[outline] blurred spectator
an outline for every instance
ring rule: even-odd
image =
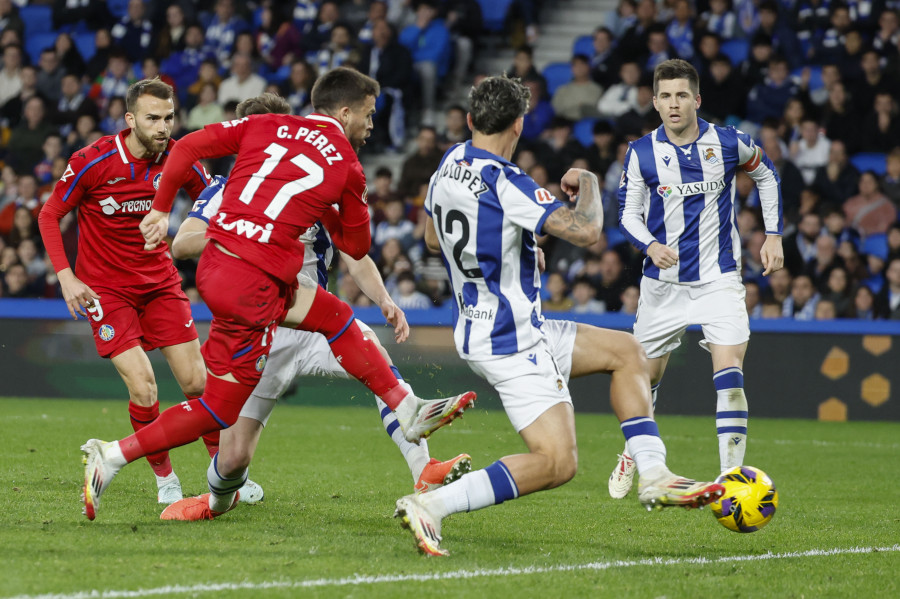
[[[847,270],[851,280],[855,283],[864,280],[867,274],[865,265],[855,243],[849,240],[844,240],[839,242],[838,247],[838,254],[842,259]]]
[[[233,100],[238,102],[262,94],[266,87],[266,80],[252,71],[251,57],[246,54],[235,54],[231,61],[231,75],[220,84],[218,91],[218,100],[220,104]],[[218,0],[220,2],[229,0]]]
[[[207,60],[212,67],[212,74],[217,79],[216,83],[218,86],[218,66],[212,52],[204,46],[203,29],[198,25],[194,24],[188,26],[183,37],[183,48],[172,52],[162,63],[161,69],[174,80],[179,99],[182,104],[186,103],[189,95],[191,86],[195,83],[200,75],[201,65]]]
[[[42,145],[42,150],[45,157],[34,167],[34,174],[37,180],[38,185],[44,185],[51,182],[55,183],[52,172],[54,161],[61,156],[63,148],[62,136],[55,132],[48,135]]]
[[[28,288],[28,279],[25,267],[21,264],[16,263],[9,266],[5,273],[4,279],[5,287],[4,297],[15,298],[20,298],[29,297],[33,295]]]
[[[871,40],[872,46],[883,58],[891,58],[896,57],[898,50],[898,44],[900,44],[900,23],[896,9],[897,6],[895,2],[892,8],[886,9],[882,11],[878,18],[878,29]]]
[[[647,132],[658,127],[661,123],[658,113],[655,109],[653,102],[653,89],[650,82],[638,84],[635,106],[618,117],[616,131],[618,135],[624,137],[639,138]]]
[[[396,238],[388,238],[382,246],[376,262],[387,289],[389,293],[393,293],[396,288],[396,277],[398,273],[407,270],[412,270],[412,263],[408,256],[403,252],[402,246],[400,240]]]
[[[863,78],[863,72],[861,64],[864,51],[867,49],[862,33],[857,28],[851,28],[844,37],[844,43],[839,64],[838,65],[844,81],[848,85],[855,91],[854,85]]]
[[[433,305],[441,307],[451,296],[448,276],[444,265],[441,251],[434,252],[425,246],[420,267],[416,270],[420,275],[420,286]]]
[[[232,61],[235,54],[243,54],[249,56],[251,60],[251,69],[254,73],[261,74],[265,72],[265,65],[258,51],[255,41],[254,35],[250,31],[245,31],[237,34],[235,39],[232,51]]]
[[[693,19],[693,10],[689,0],[676,0],[674,6],[673,17],[666,27],[666,33],[668,41],[676,56],[688,61],[692,60],[694,56],[694,35],[695,27]]]
[[[20,46],[12,44],[8,44],[3,49],[3,67],[0,71],[0,106],[8,102],[8,101],[18,95],[22,88],[21,73],[23,52]]]
[[[291,106],[293,115],[304,116],[310,113],[312,109],[310,96],[312,87],[316,79],[315,69],[303,59],[297,59],[292,62],[289,77],[281,86],[281,94]]]
[[[769,299],[765,299],[762,303],[760,314],[760,318],[767,319],[777,319],[782,317],[782,307],[779,303]]]
[[[844,4],[835,3],[830,6],[829,25],[819,38],[813,39],[811,62],[818,64],[834,63],[840,60],[843,51],[845,37],[852,24],[849,7]]]
[[[896,102],[888,91],[880,91],[875,96],[873,110],[868,114],[862,125],[860,150],[867,152],[876,152],[887,153],[900,145],[900,120],[898,116]]]
[[[183,51],[186,46],[186,41],[185,37],[188,24],[183,7],[177,3],[172,3],[166,9],[165,20],[165,24],[159,31],[155,45],[154,55],[161,61],[167,59],[172,53]]]
[[[866,270],[866,276],[861,279],[862,283],[869,287],[877,296],[884,284],[884,272],[886,264],[887,252],[875,251],[870,251],[861,257],[865,258]]]
[[[76,119],[75,126],[66,138],[64,153],[70,155],[74,152],[88,145],[88,136],[97,128],[97,120],[92,115],[86,114],[82,114]]]
[[[574,304],[572,298],[568,297],[568,287],[564,276],[557,272],[550,272],[546,280],[545,288],[549,297],[542,300],[542,310],[547,311],[570,311]]]
[[[825,200],[834,206],[839,206],[856,193],[859,179],[859,171],[849,162],[844,143],[839,140],[834,140],[830,145],[827,164],[817,169],[813,185],[819,190]]]
[[[18,6],[14,5],[12,0],[0,0],[0,30],[4,30],[8,29],[18,32],[20,36],[24,33],[25,28],[24,23],[19,14]]]
[[[834,304],[838,317],[843,318],[849,317],[852,306],[852,285],[847,272],[843,266],[836,265],[828,271],[825,284],[822,288],[822,299],[830,301]]]
[[[625,288],[620,295],[621,308],[619,311],[623,314],[636,315],[638,309],[640,296],[640,291],[638,286],[632,284]]]
[[[380,248],[390,239],[395,239],[399,241],[403,251],[408,252],[418,241],[415,236],[415,224],[406,218],[406,206],[402,199],[396,198],[391,198],[383,206],[384,220],[375,226],[375,232],[372,240],[374,248]]]
[[[438,83],[448,74],[452,57],[452,49],[450,33],[442,20],[437,18],[438,11],[436,0],[421,0],[416,10],[416,22],[402,30],[398,41],[409,50],[413,57],[413,66],[418,76],[421,89],[422,115],[421,122],[425,125],[435,125],[436,98]]]
[[[589,169],[593,172],[601,175],[605,174],[608,169],[615,159],[615,139],[612,125],[606,120],[599,120],[594,123],[592,131],[592,137],[593,143],[587,150],[585,154],[589,163]]]
[[[858,110],[866,113],[875,108],[875,96],[880,93],[886,93],[893,98],[900,96],[900,82],[894,74],[883,69],[880,63],[880,57],[874,49],[867,49],[862,54],[860,61],[863,76],[861,80],[855,83],[852,88],[854,102]]]
[[[765,292],[765,299],[776,302],[779,306],[783,306],[791,291],[792,278],[787,269],[781,269],[770,274],[768,278],[769,287]]]
[[[657,7],[654,0],[638,0],[635,11],[636,20],[625,32],[620,34],[617,49],[624,61],[638,61],[642,64],[646,64],[647,41],[649,34],[649,29],[655,25],[657,20]]]
[[[55,51],[63,72],[66,74],[73,74],[80,78],[84,75],[86,68],[86,64],[80,52],[74,43],[70,34],[66,32],[60,32],[57,37],[54,44]]]
[[[137,62],[143,59],[150,51],[154,30],[153,25],[146,15],[144,0],[129,0],[127,14],[118,21],[112,28],[110,32],[114,43],[123,49],[131,62]]]
[[[596,290],[589,280],[585,278],[579,278],[574,281],[571,296],[573,301],[572,312],[582,314],[601,314],[607,311],[606,306],[603,302],[595,298]]]
[[[803,119],[800,128],[800,137],[790,143],[791,160],[799,168],[806,185],[811,185],[815,179],[817,169],[828,164],[831,141],[824,135],[815,119],[808,117]]]
[[[344,23],[337,23],[332,27],[330,41],[319,50],[316,56],[316,66],[320,76],[335,68],[346,64],[358,64],[360,60],[360,51],[352,40],[352,33],[348,25]]]
[[[540,164],[546,168],[548,180],[556,181],[560,179],[577,158],[584,156],[586,150],[572,135],[572,122],[562,117],[556,116],[552,121],[541,143],[534,144],[533,148]],[[541,185],[546,187],[546,182]]]
[[[128,126],[125,120],[126,107],[125,102],[125,98],[120,96],[110,98],[107,109],[107,116],[100,121],[99,128],[105,135],[112,135],[124,129]]]
[[[301,29],[297,19],[298,14],[297,9],[303,4],[315,4],[298,2],[294,14],[295,24],[301,32],[303,37],[302,41],[304,48],[307,52],[316,52],[329,42],[331,38],[331,30],[340,21],[340,9],[338,3],[332,0],[325,0],[319,7],[315,20],[311,22],[305,21]]]
[[[621,296],[632,283],[627,275],[622,257],[615,249],[607,248],[601,253],[599,262],[600,280],[597,286],[597,299],[603,302],[609,311],[619,311],[622,306]]]
[[[10,245],[3,245],[0,251],[0,273],[5,273],[14,265],[19,264],[18,256],[15,248]]]
[[[700,86],[703,91],[702,98],[702,103],[699,111],[701,116],[707,120],[723,125],[727,120],[736,118],[743,113],[743,86],[738,80],[733,70],[731,62],[727,56],[720,54],[711,61],[708,75],[701,78]],[[721,2],[724,0],[715,0]]]
[[[48,47],[41,51],[39,62],[39,69],[37,73],[37,88],[40,94],[49,101],[51,105],[55,105],[59,101],[61,93],[61,81],[65,73],[65,71],[60,64],[56,51],[53,47]]]
[[[881,184],[883,191],[895,206],[900,206],[900,148],[895,148],[887,155],[886,162],[886,171],[882,178]]]
[[[217,65],[214,59],[208,59],[202,61],[199,66],[196,79],[187,87],[188,97],[187,107],[192,107],[198,99],[204,85],[211,82],[216,88],[218,93],[219,86],[221,85],[222,79],[218,74]],[[222,105],[223,111],[228,112],[227,106],[227,102]]]
[[[748,239],[743,254],[743,279],[747,282],[759,283],[762,278],[762,273],[764,269],[761,258],[761,250],[766,238],[764,231],[756,229],[748,233]]]
[[[13,213],[12,227],[8,235],[9,244],[16,248],[24,239],[39,239],[36,216],[40,209],[40,205],[36,198],[36,184],[34,178],[29,175],[23,175],[21,179],[20,188],[24,189],[27,182],[29,189],[23,192],[23,198],[30,198],[15,206]],[[12,206],[8,206],[4,209],[5,213]]]
[[[609,87],[618,80],[619,62],[614,46],[615,40],[609,28],[600,25],[594,32],[592,37],[594,54],[590,61],[592,79],[604,89]]]
[[[521,137],[524,140],[533,140],[539,137],[553,119],[554,113],[551,103],[546,97],[546,89],[543,83],[543,79],[527,79],[523,82],[529,89],[531,93],[529,101],[529,108],[524,117],[523,131]]]
[[[636,3],[634,0],[619,0],[616,9],[606,14],[606,20],[607,24],[615,38],[619,38],[630,28],[637,22]]]
[[[441,135],[439,144],[441,151],[446,151],[453,145],[464,142],[471,139],[471,132],[467,123],[466,111],[461,105],[451,105],[447,110],[445,114],[445,127],[444,131]]]
[[[410,271],[404,271],[397,274],[396,285],[396,289],[391,296],[397,306],[404,310],[417,309],[424,309],[431,308],[433,305],[428,296],[416,289],[416,284],[415,275]]]
[[[858,187],[858,194],[847,200],[843,206],[844,211],[850,226],[857,230],[864,237],[876,233],[885,233],[891,224],[897,220],[897,209],[881,191],[879,182],[874,172],[866,170],[860,177]]]
[[[291,16],[294,25],[302,35],[306,35],[315,22],[319,11],[319,0],[296,0],[293,4],[293,10]]]
[[[249,24],[242,18],[236,14],[233,0],[216,0],[215,7],[215,13],[205,31],[205,42],[210,48],[221,66],[227,68],[231,66],[233,48],[237,35],[250,29]],[[239,97],[239,101],[259,94],[251,94]]]
[[[66,25],[76,26],[83,25],[90,29],[105,28],[115,23],[106,2],[85,0],[54,0],[52,14],[54,29],[59,29]]]
[[[657,24],[647,29],[647,45],[646,50],[641,60],[644,66],[644,73],[649,76],[653,74],[655,67],[659,64],[669,59],[677,57],[677,54],[671,45],[664,25]]]
[[[217,102],[217,91],[216,86],[212,83],[205,83],[202,88],[198,103],[190,110],[186,124],[187,128],[191,130],[196,130],[201,129],[206,125],[224,121],[224,112],[221,106]]]
[[[748,92],[758,85],[764,84],[767,76],[770,62],[774,56],[771,39],[764,35],[756,35],[751,39],[750,46],[750,51],[748,57],[740,63],[739,72],[740,78]]]
[[[405,134],[406,109],[410,106],[413,72],[412,56],[408,49],[397,42],[394,30],[388,22],[382,19],[374,22],[372,30],[372,44],[361,51],[359,69],[380,82],[382,94],[378,99],[371,142],[373,149],[388,147],[401,148],[404,142]]]
[[[900,320],[900,257],[894,257],[888,263],[885,273],[885,284],[876,296],[874,300],[874,309],[875,317],[893,320]]]
[[[888,230],[887,235],[888,257],[888,261],[892,260],[895,257],[900,257],[900,223],[893,223]]]
[[[841,142],[846,152],[852,154],[858,150],[860,143],[860,124],[856,115],[853,104],[847,96],[844,84],[836,80],[829,89],[828,100],[823,111],[823,123],[827,137],[833,141]]]
[[[829,26],[829,0],[801,0],[794,5],[794,18],[795,34],[800,43],[811,49],[814,42],[821,37]],[[777,14],[777,5],[772,8]]]
[[[437,146],[437,135],[434,127],[424,126],[419,129],[416,139],[416,150],[404,161],[398,186],[398,191],[404,200],[419,194],[419,187],[424,184],[428,184],[429,180],[439,164],[443,154]]]
[[[93,56],[87,61],[85,74],[89,81],[93,81],[99,77],[108,66],[109,57],[113,50],[117,49],[113,44],[109,30],[101,28],[96,30],[95,35],[95,51]]]
[[[800,126],[803,120],[808,117],[804,104],[797,96],[788,100],[785,106],[779,129],[779,133],[783,140],[787,143],[800,139]],[[809,114],[810,119],[814,118]]]
[[[576,54],[571,61],[573,79],[561,87],[553,94],[553,110],[559,115],[573,121],[597,115],[597,106],[604,89],[590,79],[590,60],[583,54]]]
[[[124,52],[118,49],[114,49],[110,51],[106,69],[94,81],[89,92],[89,96],[100,105],[101,109],[105,109],[110,98],[117,96],[125,97],[129,87],[135,80],[127,57]]]
[[[373,214],[372,222],[376,224],[384,220],[384,209],[387,203],[394,200],[404,201],[393,189],[392,185],[393,179],[393,172],[389,167],[383,166],[376,169],[374,180],[374,185],[369,189],[368,198],[368,204]]]
[[[602,117],[615,118],[625,113],[629,110],[637,107],[637,88],[641,74],[639,65],[635,62],[624,62],[620,69],[620,82],[613,85],[605,91],[598,104],[598,110]]]
[[[460,86],[468,73],[472,64],[477,43],[481,36],[483,25],[481,8],[477,0],[443,0],[441,8],[441,14],[450,33],[453,44],[453,75],[449,82],[450,89],[455,89]]]
[[[827,104],[832,86],[837,83],[841,82],[841,75],[837,64],[824,64],[821,68],[821,77],[822,81],[821,86],[816,89],[809,89],[812,82],[812,71],[810,67],[804,67],[801,76],[801,86],[804,91],[809,96],[809,100],[815,108],[822,108]]]
[[[871,320],[875,318],[874,306],[875,300],[875,296],[871,289],[865,285],[860,285],[854,293],[853,306],[851,310],[851,317],[856,319]]]
[[[269,0],[263,3],[261,11],[261,24],[256,36],[256,45],[258,52],[269,69],[276,72],[280,67],[291,64],[294,59],[303,57],[301,49],[302,38],[300,33],[294,25],[288,11],[291,7],[286,7],[281,3],[273,0]]]
[[[814,313],[814,320],[820,321],[823,320],[832,320],[838,317],[836,306],[831,300],[825,299],[820,299],[816,305]]]
[[[799,207],[799,197],[804,184],[801,172],[783,153],[783,143],[772,128],[763,127],[760,131],[761,145],[763,150],[772,162],[779,176],[781,187],[785,216],[792,218],[797,214]],[[758,205],[758,195],[751,191],[755,200],[751,205]],[[754,184],[750,189],[756,189]]]
[[[745,295],[745,304],[749,318],[761,318],[762,308],[761,293],[759,284],[754,281],[744,281]]]
[[[698,23],[698,27],[714,33],[724,40],[729,40],[735,37],[736,19],[735,13],[733,12],[730,0],[709,0],[709,10],[702,13]]]
[[[88,99],[82,87],[79,77],[73,74],[66,74],[62,79],[60,86],[60,96],[54,115],[56,124],[60,129],[60,133],[66,137],[73,129],[77,118],[83,114],[91,115],[96,119],[98,115],[97,105]]]
[[[763,82],[754,86],[750,91],[747,99],[746,116],[750,122],[759,124],[768,117],[780,118],[789,99],[795,96],[798,91],[796,83],[789,77],[788,64],[786,60],[780,57],[770,59],[767,76]]]
[[[372,45],[373,41],[373,30],[375,22],[387,19],[387,2],[383,0],[374,0],[369,3],[368,11],[365,22],[361,26],[357,34],[357,39],[361,44]]]
[[[822,231],[822,221],[817,213],[809,213],[802,216],[795,232],[784,239],[784,265],[794,277],[806,271],[808,266],[816,257],[816,240]]]
[[[512,66],[510,70],[510,76],[519,78],[524,82],[533,79],[538,79],[546,83],[543,77],[537,70],[533,61],[533,49],[528,45],[517,48],[515,52]]]
[[[721,54],[721,38],[717,35],[707,31],[701,31],[698,38],[697,49],[692,62],[700,75],[701,79],[708,77],[712,60]],[[728,59],[730,65],[732,60]]]
[[[816,305],[820,301],[820,296],[814,287],[811,278],[805,274],[801,274],[793,278],[791,285],[791,293],[783,303],[782,315],[787,318],[793,318],[796,320],[813,320],[815,315]]]
[[[38,251],[38,246],[35,238],[27,238],[20,241],[16,250],[20,262],[25,268],[30,283],[43,279],[47,271],[47,267],[42,257]]]
[[[159,60],[154,56],[151,55],[146,57],[141,61],[142,77],[144,79],[149,79],[158,78],[165,83],[173,87],[177,93],[178,92],[177,83],[166,73],[161,72]]]
[[[19,171],[31,172],[43,156],[42,146],[47,136],[56,132],[52,124],[45,118],[46,112],[44,99],[34,96],[25,103],[23,114],[24,119],[11,133],[7,147],[6,161]]]
[[[837,254],[837,241],[831,236],[826,234],[822,234],[817,237],[815,242],[816,256],[812,261],[807,264],[807,274],[809,274],[818,288],[823,288],[832,269],[838,266],[842,266],[842,260]]]
[[[23,122],[23,118],[24,108],[28,100],[35,97],[43,99],[43,97],[37,89],[37,71],[35,67],[27,65],[21,68],[20,74],[22,86],[17,95],[13,97],[0,107],[0,117],[3,123],[7,123],[9,128],[14,128]]]

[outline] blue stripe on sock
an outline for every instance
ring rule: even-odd
[[[380,415],[382,419],[382,420],[390,414],[392,413],[392,410],[388,407],[386,406],[381,410]]]
[[[356,316],[351,316],[350,318],[337,334],[327,340],[328,343],[331,344],[341,336],[353,322]]]
[[[397,379],[399,381],[403,381],[403,378],[398,369],[394,365],[390,365],[390,368],[393,373]]]
[[[392,436],[394,431],[400,426],[398,421],[394,420],[393,422],[386,427],[387,435]]]
[[[515,499],[518,495],[518,490],[514,480],[508,469],[501,461],[498,461],[485,468],[485,472],[488,474],[494,494],[495,500],[495,504],[500,504],[507,500]]]
[[[228,425],[218,417],[204,401],[202,397],[198,398],[198,400],[201,405],[205,408],[214,419],[223,429],[228,427]]]
[[[717,391],[721,390],[737,388],[743,388],[744,384],[742,371],[738,368],[727,368],[729,369],[724,369],[714,374],[713,377],[714,384]]]
[[[739,418],[748,419],[748,411],[721,411],[716,413],[716,419],[729,418]]]
[[[622,422],[620,426],[627,441],[635,436],[644,435],[659,437],[658,427],[654,420],[648,417],[636,417]]]
[[[747,427],[735,426],[730,426],[726,427],[717,427],[717,434],[730,433],[738,433],[746,435],[747,431]]]

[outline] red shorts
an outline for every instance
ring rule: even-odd
[[[254,386],[261,377],[277,326],[283,321],[293,300],[295,286],[290,286],[243,260],[226,254],[210,243],[202,254],[197,271],[197,288],[213,315],[209,337],[202,347],[202,353],[208,370],[219,377],[229,372],[241,383]]]
[[[93,289],[102,297],[87,311],[98,353],[101,357],[112,358],[131,348],[140,346],[146,351],[181,344],[198,338],[189,302],[180,285],[180,278],[163,286],[154,285],[144,289],[139,287],[113,288],[91,285]]]

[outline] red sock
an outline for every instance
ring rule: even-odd
[[[218,451],[220,432],[219,430],[203,435],[202,439],[208,452],[210,458],[214,457]],[[195,396],[184,394],[187,400],[199,399],[202,396]]]
[[[159,403],[155,402],[152,406],[142,406],[133,402],[129,402],[129,411],[131,423],[135,433],[149,425],[159,417]],[[155,474],[160,477],[165,477],[173,472],[169,455],[167,451],[164,451],[145,456]]]
[[[393,410],[408,393],[400,385],[381,353],[371,341],[365,338],[355,321],[352,309],[338,298],[319,287],[314,300],[305,319],[297,328],[322,333],[329,342],[332,352],[347,372],[361,382],[380,398]]]
[[[209,376],[202,398],[183,402],[164,411],[155,422],[132,435],[118,442],[126,460],[131,462],[145,455],[170,449],[193,442],[203,435],[226,428],[235,422],[243,405],[255,386],[226,381],[217,377]]]

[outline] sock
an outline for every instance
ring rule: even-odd
[[[204,396],[198,399],[185,401],[164,411],[155,422],[119,442],[122,453],[128,463],[143,456],[190,443],[205,434],[231,426],[236,420],[244,403],[255,386],[226,380],[210,376],[207,380]]]
[[[374,343],[364,337],[354,319],[353,310],[345,303],[319,286],[314,300],[305,319],[297,328],[321,333],[327,338],[332,352],[347,372],[366,386],[389,407],[394,410],[409,393],[398,382],[384,358]]]
[[[740,368],[734,367],[721,370],[712,375],[717,394],[716,419],[717,435],[718,439],[721,471],[726,471],[743,464],[746,448],[748,413],[748,406],[743,387],[743,374]]]
[[[218,452],[220,431],[217,430],[202,436],[203,441],[210,458],[213,458]],[[184,394],[187,400],[199,399],[202,396],[196,396]]]
[[[619,423],[626,440],[626,445],[629,455],[634,459],[639,473],[642,477],[648,472],[660,466],[665,468],[666,462],[666,449],[660,437],[657,425],[651,417],[634,417]]]
[[[130,416],[130,420],[134,431],[137,432],[149,425],[159,417],[159,403],[155,402],[152,406],[142,406],[130,401],[128,408]],[[163,451],[145,456],[158,480],[172,474],[173,470],[169,456],[168,451]]]
[[[652,409],[652,413],[655,414],[655,408],[657,400],[657,394],[660,384],[659,382],[651,387]],[[626,442],[625,447],[623,450],[623,455],[626,457],[632,458],[631,454],[629,453],[627,439]]]
[[[236,477],[232,478],[225,478],[220,475],[217,466],[217,458],[218,454],[216,454],[211,461],[207,473],[208,487],[210,492],[209,505],[211,511],[222,513],[228,510],[233,502],[235,493],[245,484],[248,478],[248,469],[244,469],[242,473]]]
[[[417,482],[423,470],[430,460],[426,439],[421,439],[417,445],[406,440],[395,414],[382,400],[376,397],[376,404],[379,409],[383,425],[390,438],[397,446],[407,463],[413,478],[414,484]]]
[[[498,460],[486,468],[469,473],[452,483],[418,496],[420,502],[435,516],[441,519],[455,513],[474,511],[509,500],[517,498],[519,494],[517,486],[511,474],[503,462]]]

